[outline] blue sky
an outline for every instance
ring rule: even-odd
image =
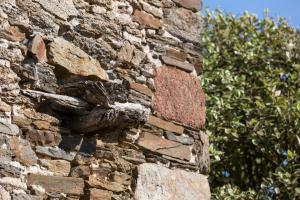
[[[298,28],[300,27],[300,0],[203,0],[203,10],[208,6],[212,10],[217,9],[215,8],[220,8],[224,11],[233,13],[238,15],[244,13],[242,12],[246,10],[252,13],[256,13],[259,17],[263,17],[264,9],[268,8],[270,12],[270,16],[274,17],[278,16],[285,17],[290,24]]]

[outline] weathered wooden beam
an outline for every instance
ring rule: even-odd
[[[117,103],[108,108],[103,108],[97,107],[92,110],[89,114],[82,116],[77,116],[70,120],[70,126],[72,131],[83,134],[92,132],[106,128],[123,128],[132,126],[136,126],[142,124],[146,122],[149,116],[150,110],[139,104],[129,103]]]
[[[80,99],[73,97],[48,93],[32,90],[21,90],[22,93],[27,96],[37,99],[45,99],[49,101],[50,103],[51,108],[57,111],[61,112],[79,114],[83,114],[84,111],[87,111],[91,109],[91,106],[86,102]]]

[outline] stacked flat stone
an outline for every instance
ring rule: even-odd
[[[202,63],[199,46],[201,26],[201,0],[1,0],[0,5],[0,172],[0,200],[80,199],[101,200],[202,200],[210,199],[210,191],[207,177],[209,170],[208,138],[201,130],[205,123],[205,97],[198,78],[202,69]]]

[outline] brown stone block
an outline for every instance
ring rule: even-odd
[[[184,132],[184,128],[180,126],[176,125],[171,122],[166,121],[161,119],[154,116],[150,116],[147,122],[148,123],[155,126],[165,130],[173,132],[178,134],[182,134]]]
[[[162,56],[162,59],[165,64],[177,67],[178,68],[189,73],[190,73],[194,70],[194,66],[192,64],[180,61],[170,57],[166,56]]]
[[[116,182],[112,182],[95,177],[92,175],[90,176],[89,177],[88,184],[92,187],[108,190],[115,192],[121,192],[125,190],[125,187],[121,184]]]
[[[87,77],[94,78],[102,79],[106,79],[106,72],[102,68],[99,62],[91,57],[86,53],[78,47],[67,41],[62,38],[58,37],[53,40],[48,46],[49,51],[48,56],[48,60],[49,64],[56,66],[56,71],[60,71],[59,75],[63,78],[67,78],[71,73],[71,75]]]
[[[137,10],[135,10],[134,15],[134,21],[136,21],[140,24],[145,26],[146,28],[159,29],[161,27],[161,23],[159,19],[156,18],[150,14],[147,13],[143,11]]]
[[[47,60],[46,51],[46,46],[44,42],[42,37],[39,35],[37,35],[30,41],[29,46],[29,50],[35,57],[38,62],[42,61],[46,61]]]
[[[15,26],[11,26],[8,28],[2,33],[0,31],[0,36],[1,36],[6,39],[14,42],[18,42],[22,41],[27,38],[26,37],[25,33],[22,32],[19,28],[20,27]]]
[[[112,198],[113,192],[105,190],[98,189],[92,188],[90,190],[90,198],[88,199],[93,200],[111,200]]]
[[[49,170],[53,172],[54,172],[55,175],[60,176],[68,176],[70,172],[71,166],[70,162],[63,160],[54,160],[40,159],[39,162],[39,164],[45,167]]]
[[[171,57],[179,61],[184,62],[187,58],[187,54],[185,52],[179,51],[173,48],[170,48],[166,50],[166,55],[169,57]]]
[[[63,193],[68,194],[79,195],[83,194],[84,182],[84,180],[80,178],[63,177],[51,176],[40,175],[34,174],[30,174],[27,178],[27,184],[30,186],[35,185],[39,185],[43,187],[46,191],[47,192],[52,192]]]
[[[152,97],[152,91],[146,86],[145,85],[133,82],[130,82],[130,88],[136,91],[146,95],[150,97]]]
[[[164,139],[158,136],[145,132],[143,132],[143,133],[140,137],[137,143],[140,146],[151,151],[161,154],[166,155],[183,160],[185,160],[189,161],[191,158],[191,146],[181,144],[181,143],[176,142]]]
[[[156,92],[155,90],[154,97],[153,108],[157,115],[169,120],[173,120],[194,128],[198,129],[203,127],[205,123],[205,96],[200,84],[198,78],[184,72],[178,69],[171,67],[164,66],[157,69],[156,73],[155,82]]]

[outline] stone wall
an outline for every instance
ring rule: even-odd
[[[208,137],[200,131],[205,122],[205,97],[197,77],[201,72],[202,66],[198,43],[201,29],[201,0],[0,0],[0,7],[0,200],[78,199],[125,200],[131,199],[142,200],[198,200],[210,199],[210,191],[206,176],[209,172]]]

